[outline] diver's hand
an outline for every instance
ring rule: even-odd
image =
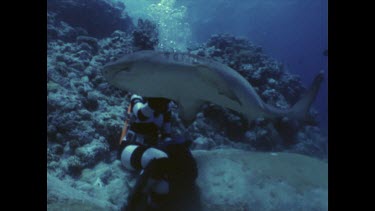
[[[143,102],[145,100],[140,96],[135,94],[134,93],[131,97],[130,101],[132,106],[139,102]]]
[[[172,142],[172,138],[170,137],[166,137],[162,140],[162,142],[167,143],[168,143]]]
[[[121,161],[121,156],[122,152],[124,149],[128,144],[126,141],[120,141],[122,142],[118,145],[116,146],[118,146],[117,151],[118,149],[117,154],[117,159],[120,159]]]

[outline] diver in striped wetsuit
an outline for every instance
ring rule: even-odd
[[[127,205],[121,210],[136,210],[143,198],[148,203],[147,209],[151,210],[160,208],[167,203],[172,193],[180,187],[193,185],[197,175],[196,164],[185,142],[176,140],[171,138],[171,112],[172,102],[164,98],[144,98],[138,95],[131,95],[131,111],[136,119],[131,124],[127,133],[120,144],[119,157],[122,163],[127,169],[135,171],[140,171],[140,175],[133,190],[129,195]]]

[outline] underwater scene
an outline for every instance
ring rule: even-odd
[[[102,0],[47,0],[47,210],[89,210],[164,211],[328,211],[328,2],[323,0]]]

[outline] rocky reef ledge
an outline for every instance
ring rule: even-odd
[[[203,150],[194,150],[193,153],[198,163],[199,173],[196,190],[185,196],[183,201],[178,201],[173,210],[182,210],[220,211],[229,210],[238,211],[251,210],[261,210],[265,211],[278,210],[303,210],[307,211],[320,210],[328,210],[328,164],[319,160],[307,156],[291,153],[272,153],[252,152],[235,149],[218,149],[209,151]],[[118,201],[124,202],[127,195],[127,190],[134,185],[134,178],[124,173],[119,164],[115,162],[115,164],[99,164],[100,168],[96,167],[95,175],[91,171],[90,175],[83,173],[83,180],[92,183],[90,187],[98,187],[87,193],[82,192],[83,183],[78,181],[74,182],[69,185],[53,176],[48,175],[48,185],[47,206],[49,210],[118,210],[120,205]],[[114,184],[113,182],[106,183],[105,179],[109,171],[114,181],[126,181]],[[122,200],[112,200],[120,197]]]

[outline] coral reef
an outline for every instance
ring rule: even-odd
[[[58,144],[63,149],[63,153],[53,153],[49,147],[51,153],[48,160],[48,166],[54,166],[49,170],[54,171],[60,167],[65,170],[67,174],[76,175],[83,169],[94,165],[105,157],[109,154],[109,148],[118,138],[120,134],[123,120],[125,118],[123,110],[127,103],[125,99],[127,93],[109,86],[102,78],[100,72],[100,67],[106,63],[116,59],[124,53],[132,50],[132,41],[131,36],[120,31],[116,31],[108,38],[98,40],[95,38],[87,36],[78,36],[74,42],[64,42],[59,39],[51,40],[47,43],[48,50],[47,67],[47,120],[48,124],[47,129],[47,134],[50,146]],[[61,156],[70,156],[66,162],[56,162]],[[108,54],[108,49],[115,49],[111,50]]]
[[[158,42],[158,33],[155,24],[148,20],[144,20],[140,19],[139,18],[137,27],[138,28],[133,31],[133,38],[134,46],[138,48],[140,50],[154,50],[156,46],[157,48]]]
[[[88,35],[100,38],[108,36],[116,30],[126,31],[134,29],[134,27],[130,18],[128,15],[123,13],[125,5],[119,2],[115,4],[111,3],[111,1],[103,0],[83,0],[79,1],[65,0],[47,0],[47,10],[53,13],[53,18],[57,20],[62,20],[75,28],[77,27],[84,28]],[[51,32],[47,32],[48,35]]]
[[[126,182],[128,180],[125,173],[120,167],[120,162],[115,162],[111,165],[106,165],[100,164],[91,170],[86,169],[82,173],[82,178],[79,180],[69,180],[71,179],[62,180],[55,176],[47,173],[47,209],[50,210],[70,210],[118,210],[117,204],[125,201],[128,190]]]
[[[86,35],[88,34],[86,30],[82,28],[74,28],[64,21],[60,21],[56,19],[57,14],[55,12],[49,11],[47,13],[47,41],[53,40],[54,39],[58,39],[66,41],[70,41],[75,39],[77,36],[82,35]]]

